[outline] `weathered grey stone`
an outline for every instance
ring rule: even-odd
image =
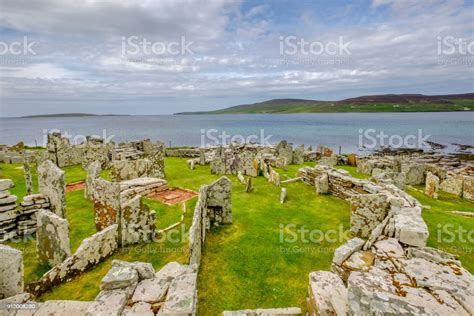
[[[149,242],[153,239],[156,227],[155,222],[155,211],[150,211],[148,206],[142,202],[141,196],[137,195],[132,199],[121,206],[120,219],[119,217],[120,229],[119,233],[121,245],[123,246],[140,242]]]
[[[465,199],[472,201],[474,201],[474,177],[472,176],[466,176],[464,177],[463,186],[463,193],[462,197]]]
[[[0,179],[0,190],[2,191],[7,190],[15,186],[12,180],[8,179]]]
[[[446,192],[460,196],[462,196],[463,192],[464,176],[460,175],[451,174],[447,176],[445,180],[441,182],[440,187],[441,190]]]
[[[293,152],[292,161],[293,164],[299,165],[304,163],[304,145],[298,145],[294,150]]]
[[[69,229],[68,221],[49,211],[42,210],[37,213],[36,245],[37,255],[39,262],[53,266],[62,262],[71,255],[70,248]]]
[[[85,315],[87,311],[91,304],[90,302],[75,301],[67,300],[49,300],[42,304],[41,305],[34,315],[37,316],[51,316],[74,315]]]
[[[197,278],[197,272],[192,273],[188,273],[178,276],[171,282],[165,302],[163,306],[160,310],[159,315],[166,315],[170,314],[179,315],[194,315],[197,311],[197,292],[196,288]]]
[[[404,172],[406,176],[406,181],[405,181],[407,185],[412,185],[423,184],[424,182],[424,174],[426,167],[424,164],[418,163],[412,163],[408,162],[406,163],[402,163],[401,168],[401,172]]]
[[[327,194],[329,189],[329,184],[328,177],[327,173],[324,173],[319,176],[315,178],[315,185],[316,193],[319,194]]]
[[[286,140],[282,140],[275,148],[277,157],[279,158],[283,158],[284,160],[284,166],[289,165],[287,164],[292,164],[293,154],[293,150],[291,144],[289,144]]]
[[[347,291],[340,277],[334,273],[323,271],[309,273],[309,288],[308,311],[309,315],[320,315],[324,316],[333,315],[346,315],[348,311],[347,303]]]
[[[280,197],[280,203],[284,203],[284,202],[286,198],[287,193],[287,189],[285,188],[281,188]]]
[[[18,250],[5,245],[0,244],[0,299],[19,294],[23,292],[23,285],[24,287],[23,278],[23,259],[22,252]]]
[[[361,250],[365,242],[363,239],[359,238],[353,238],[342,245],[335,250],[332,262],[338,265],[340,265],[355,252]]]
[[[439,183],[440,181],[438,177],[430,172],[428,172],[426,177],[425,184],[425,194],[429,196],[430,198],[437,199],[438,197]]]
[[[337,165],[337,156],[332,156],[326,157],[328,156],[324,156],[319,160],[318,161],[318,165],[322,166],[326,166],[333,167]]]
[[[151,279],[146,279],[142,281],[138,284],[132,297],[132,302],[141,302],[154,303],[163,302],[165,298],[169,288],[171,281],[167,278],[160,278],[156,277]]]
[[[426,244],[429,234],[426,224],[421,216],[421,209],[415,208],[402,208],[399,212],[395,214],[393,218],[394,222],[395,237],[401,242],[413,246],[422,247],[426,246]]]
[[[368,237],[373,229],[388,215],[389,205],[387,199],[387,195],[383,194],[360,194],[354,196],[351,200],[351,206],[352,210],[351,217],[351,232],[355,233],[357,236]]]
[[[112,266],[121,267],[129,267],[134,269],[137,271],[139,279],[141,280],[154,278],[155,276],[155,272],[152,264],[151,263],[139,262],[138,261],[134,262],[129,262],[116,259],[112,261]]]
[[[240,183],[244,185],[246,184],[245,179],[241,171],[238,171],[237,176],[238,179]]]
[[[59,168],[50,160],[47,160],[38,166],[38,180],[39,192],[48,198],[51,207],[51,211],[60,217],[65,218],[66,211],[65,192],[66,181],[65,178],[65,172]]]
[[[153,177],[164,179],[166,177],[165,174],[165,164],[164,160],[165,154],[165,145],[158,141],[156,143],[151,145],[150,152],[148,159],[151,161],[151,167],[150,176]]]
[[[375,257],[373,253],[369,251],[356,251],[347,259],[343,262],[342,267],[347,270],[352,271],[368,271],[372,267],[374,263]]]
[[[151,304],[150,304],[143,302],[139,302],[135,304],[134,304],[131,309],[128,310],[122,315],[127,316],[154,316],[155,314],[153,313]]]
[[[125,266],[113,266],[104,277],[101,282],[100,287],[102,291],[106,290],[123,289],[132,286],[136,285],[139,279],[137,271],[134,268]]]
[[[208,212],[209,219],[211,223],[224,224],[228,224],[232,223],[232,212],[231,195],[231,191],[232,185],[230,179],[224,176],[209,185],[207,189],[206,205]]]
[[[89,306],[85,315],[88,316],[94,316],[98,315],[103,316],[121,316],[129,296],[128,290],[120,289],[116,289],[112,290],[101,291],[94,301]]]
[[[376,242],[373,245],[376,250],[376,256],[382,258],[386,259],[391,258],[404,258],[405,254],[403,249],[399,243],[395,238],[386,238],[388,239],[383,239]]]

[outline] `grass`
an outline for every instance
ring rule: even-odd
[[[334,250],[350,236],[343,233],[349,228],[350,208],[347,202],[332,196],[319,196],[315,194],[313,188],[301,182],[295,182],[283,185],[287,190],[287,199],[283,205],[279,203],[280,188],[270,185],[264,177],[255,178],[253,182],[255,190],[246,194],[244,185],[240,184],[234,176],[228,176],[232,182],[233,224],[215,227],[206,236],[198,285],[200,315],[219,315],[225,310],[298,306],[305,310],[309,271],[329,270]],[[110,268],[112,259],[151,262],[157,270],[170,261],[186,263],[188,255],[187,231],[191,224],[193,211],[197,198],[186,201],[187,211],[184,227],[173,230],[172,239],[153,243],[136,245],[124,248],[89,271],[67,283],[61,285],[41,297],[42,301],[52,299],[93,300],[98,293],[100,281]],[[447,213],[451,210],[474,211],[474,204],[442,192],[438,200],[432,200],[417,191],[408,189],[409,193],[416,197],[423,205],[431,205],[431,209],[422,211],[430,231],[429,246],[442,248],[459,255],[467,270],[474,272],[474,259],[468,244],[459,241],[449,242],[442,238],[438,241],[438,224],[452,224],[454,229],[462,227],[474,232],[472,219]],[[71,247],[74,252],[82,240],[95,232],[92,203],[83,199],[83,191],[67,193],[67,215],[70,226]],[[170,187],[180,187],[197,191],[202,184],[210,183],[220,177],[210,174],[209,166],[198,166],[194,171],[187,168],[186,159],[166,157],[167,179]],[[7,243],[24,251],[25,277],[27,282],[38,279],[49,267],[37,265],[35,253],[35,240]],[[157,228],[162,229],[178,221],[182,211],[182,204],[170,206],[146,198],[144,202],[157,212]],[[23,175],[21,165],[0,165],[1,177],[12,178],[17,186],[10,191],[15,194],[24,192]],[[85,173],[80,166],[66,168],[67,182],[79,181],[85,177]],[[282,181],[294,177],[301,166],[290,165],[285,170],[277,169]],[[357,172],[355,167],[341,166],[359,179],[368,177]],[[441,233],[441,237],[450,237],[448,233]],[[322,240],[322,234],[326,234],[329,239]],[[305,163],[311,166],[315,163]]]

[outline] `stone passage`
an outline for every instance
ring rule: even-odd
[[[70,250],[69,230],[68,221],[60,217],[49,211],[42,210],[37,213],[36,247],[37,256],[40,263],[53,266],[62,262],[71,255]]]
[[[189,260],[190,264],[197,264],[199,267],[201,256],[202,248],[205,238],[206,230],[210,229],[211,225],[228,224],[232,223],[231,189],[231,181],[226,177],[222,177],[209,185],[205,185],[201,186],[197,203],[194,212],[192,225],[189,234],[190,245]]]
[[[5,245],[0,244],[0,299],[12,296],[23,292],[23,257],[21,251],[15,249]]]
[[[49,199],[51,211],[60,217],[65,218],[66,207],[65,198],[65,188],[66,184],[65,177],[65,172],[59,168],[50,160],[46,160],[38,166],[38,178],[39,192]]]

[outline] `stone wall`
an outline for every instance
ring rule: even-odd
[[[110,173],[112,181],[116,181],[116,182],[133,179],[141,177],[147,177],[151,176],[152,168],[152,162],[147,159],[139,159],[135,160],[115,160],[110,163]]]
[[[66,214],[65,189],[66,185],[65,172],[59,168],[50,160],[46,160],[38,166],[38,182],[39,192],[47,198],[50,204],[51,211],[60,217],[65,218]]]
[[[202,253],[202,246],[205,240],[206,230],[210,229],[211,225],[228,224],[232,223],[231,189],[231,181],[226,177],[222,177],[209,185],[202,185],[199,191],[199,196],[195,208],[193,218],[192,225],[189,231],[190,250],[189,251],[189,264],[197,264],[199,267]]]
[[[150,144],[147,148],[148,153],[148,158],[151,162],[151,169],[149,174],[151,178],[152,177],[164,179],[165,177],[165,164],[164,160],[165,154],[165,148],[164,144],[160,142],[156,142],[155,144]]]
[[[17,196],[13,195],[8,190],[14,186],[13,182],[9,179],[0,179],[0,241],[5,241],[14,237],[17,236],[16,226],[16,221],[18,214],[16,207]]]
[[[83,240],[76,252],[61,263],[55,266],[41,277],[39,281],[26,285],[26,291],[36,296],[39,296],[61,283],[65,282],[79,275],[88,269],[96,265],[101,261],[114,253],[118,246],[117,234],[118,225],[114,224],[91,236]]]
[[[97,137],[87,136],[85,144],[83,144],[83,149],[82,166],[86,169],[89,164],[99,160],[102,168],[107,168],[109,163],[112,158],[112,151],[115,146],[113,142],[108,143],[104,141],[104,139]]]
[[[53,161],[57,166],[61,167],[70,166],[74,165],[81,164],[82,160],[83,152],[83,148],[79,145],[71,145],[69,139],[63,136],[59,133],[50,133],[48,135],[46,149],[41,155],[40,162],[47,160]]]
[[[120,244],[123,246],[140,242],[150,242],[154,239],[156,224],[155,225],[156,216],[155,211],[150,211],[149,207],[143,203],[140,195],[138,195],[121,206],[121,211],[119,221],[119,236]]]
[[[421,204],[415,199],[392,184],[375,184],[367,180],[353,178],[347,171],[327,167],[319,166],[315,168],[305,167],[300,169],[298,175],[302,177],[303,181],[311,185],[315,185],[315,179],[324,174],[328,174],[328,193],[334,195],[351,202],[352,213],[351,214],[351,230],[364,238],[370,235],[378,225],[386,221],[388,222],[386,226],[388,237],[394,237],[406,244],[421,247],[425,246],[429,235],[427,227],[421,216]]]

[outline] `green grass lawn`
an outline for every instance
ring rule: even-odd
[[[244,185],[240,184],[234,176],[229,176],[233,186],[232,194],[233,224],[213,228],[206,238],[198,282],[199,315],[219,315],[225,310],[298,306],[305,310],[309,271],[329,270],[334,250],[350,236],[341,232],[349,229],[350,208],[347,202],[332,196],[317,196],[312,187],[301,182],[283,184],[287,189],[287,201],[283,204],[279,203],[280,188],[268,183],[264,177],[255,178],[253,182],[255,188],[252,193],[246,193]],[[157,270],[170,261],[187,262],[188,252],[187,231],[191,224],[194,206],[197,198],[186,201],[187,211],[184,226],[174,229],[170,239],[155,243],[134,245],[121,250],[86,273],[42,296],[40,300],[57,299],[92,300],[98,294],[100,281],[111,266],[112,259],[151,262]],[[446,249],[459,255],[465,267],[472,272],[474,268],[473,256],[466,245],[458,241],[451,243],[437,241],[437,225],[448,223],[474,231],[473,219],[446,213],[450,210],[474,211],[473,203],[442,193],[439,200],[432,200],[417,191],[407,191],[426,205],[431,205],[431,209],[422,211],[430,230],[429,245]],[[67,193],[67,215],[70,226],[71,247],[74,252],[82,240],[95,232],[92,203],[84,200],[82,191]],[[180,187],[197,191],[202,184],[208,184],[220,177],[211,174],[208,166],[199,166],[194,170],[188,170],[185,159],[166,157],[167,179],[170,187]],[[34,240],[19,243],[9,242],[11,246],[24,250],[25,276],[27,281],[34,281],[49,268],[36,264]],[[157,212],[157,226],[160,230],[180,220],[182,204],[170,206],[146,198],[144,202]],[[21,165],[0,165],[1,177],[12,178],[17,185],[11,192],[19,195],[24,189]],[[85,173],[80,166],[66,168],[67,183],[85,179]],[[277,169],[283,181],[294,177],[301,166],[290,165],[285,170]],[[359,178],[368,177],[356,172],[356,168],[344,166],[351,174]],[[322,241],[322,233],[331,239]],[[455,251],[448,248],[456,246]],[[311,166],[315,163],[306,163]]]

